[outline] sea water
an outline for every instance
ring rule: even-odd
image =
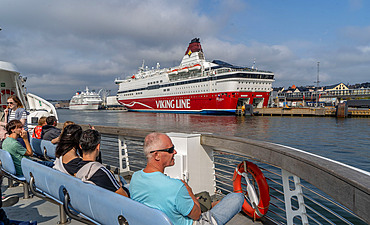
[[[75,111],[64,109],[57,110],[59,118],[59,122],[63,123],[68,120],[74,121],[75,123],[97,125],[148,129],[166,132],[201,133],[211,133],[229,136],[234,136],[263,141],[276,143],[300,149],[319,155],[362,169],[366,171],[370,171],[370,119],[366,118],[350,118],[340,119],[332,117],[265,117],[257,116],[249,117],[229,115],[228,116],[191,114],[157,113],[146,113],[102,110],[88,111]]]

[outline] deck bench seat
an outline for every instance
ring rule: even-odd
[[[55,159],[56,145],[51,143],[51,141],[45,140],[41,140],[41,145],[40,143],[41,149],[43,153],[44,158],[50,161],[56,160]]]
[[[25,199],[29,198],[29,187],[27,182],[24,176],[22,176],[16,175],[16,171],[13,160],[9,152],[6,151],[2,149],[0,149],[0,161],[1,169],[4,173],[4,174],[8,179],[9,187],[12,187],[13,183],[13,181],[17,181],[18,182],[23,183],[23,187],[24,197]]]
[[[30,138],[30,143],[34,156],[41,158],[44,157],[43,151],[42,151],[41,147],[41,143],[42,139]]]
[[[64,206],[64,212],[72,218],[88,224],[92,224],[96,223],[101,224],[133,224],[144,225],[148,224],[161,225],[168,225],[172,224],[166,215],[159,210],[148,207],[138,202],[92,184],[85,183],[74,177],[40,164],[31,160],[24,158],[22,161],[22,169],[25,177],[32,187],[31,190],[43,194],[45,198],[49,198],[56,203]]]

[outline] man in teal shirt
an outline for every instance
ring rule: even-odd
[[[6,129],[9,136],[3,141],[2,148],[7,151],[9,152],[12,157],[16,171],[16,175],[23,175],[23,173],[21,167],[21,161],[24,156],[32,156],[33,154],[32,149],[28,140],[28,136],[27,131],[25,131],[21,122],[22,121],[16,120],[12,120],[6,125]],[[20,136],[23,140],[26,146],[26,148],[23,147],[20,142],[16,141]]]
[[[145,138],[144,145],[144,153],[147,159],[147,166],[142,170],[135,172],[132,177],[129,188],[131,194],[131,198],[150,207],[158,209],[165,213],[174,225],[221,225],[225,224],[235,215],[240,211],[245,197],[240,193],[231,193],[226,196],[216,205],[209,211],[202,213],[201,211],[200,204],[191,189],[185,181],[168,177],[164,173],[164,169],[175,164],[174,156],[177,153],[171,140],[166,134],[158,133],[151,133]]]

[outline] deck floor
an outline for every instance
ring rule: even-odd
[[[58,224],[59,218],[59,207],[55,204],[44,200],[35,196],[32,197],[32,192],[31,194],[31,198],[27,199],[23,199],[23,186],[18,186],[9,188],[7,185],[7,179],[5,178],[1,187],[3,192],[4,197],[12,195],[17,195],[20,197],[18,203],[10,207],[3,207],[9,219],[15,220],[26,221],[37,221],[37,223],[41,225],[52,224]],[[264,224],[259,222],[253,222],[252,220],[241,214],[239,214],[226,224],[228,225],[249,225]],[[74,220],[67,224],[75,225],[84,224]]]

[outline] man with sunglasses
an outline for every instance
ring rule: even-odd
[[[191,189],[185,181],[168,177],[164,173],[164,169],[169,166],[173,166],[175,163],[174,157],[177,152],[171,140],[166,134],[160,133],[152,133],[147,135],[144,141],[144,154],[147,159],[147,166],[142,170],[138,171],[133,174],[129,187],[131,198],[150,207],[158,209],[165,213],[169,218],[173,224],[180,225],[189,225],[193,224],[200,225],[217,225],[226,224],[233,216],[240,212],[244,199],[243,195],[239,193],[232,193],[223,198],[218,204],[209,211],[202,213],[200,204]]]

